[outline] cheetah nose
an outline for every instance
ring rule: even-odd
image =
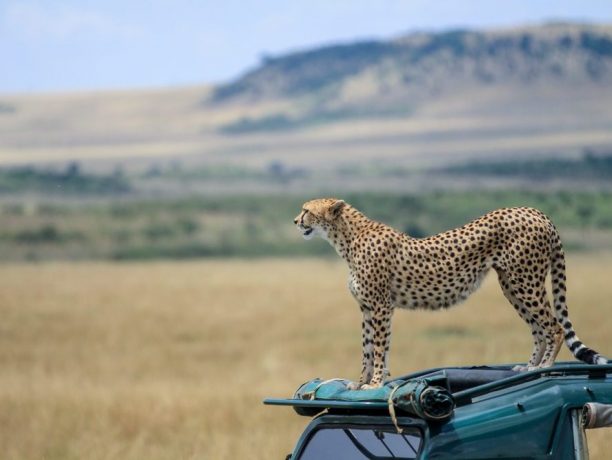
[[[297,224],[298,221],[297,218],[293,220],[294,224]]]

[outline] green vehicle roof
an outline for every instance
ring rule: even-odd
[[[414,416],[398,411],[397,418],[400,424],[421,427],[424,433],[424,449],[419,458],[557,458],[565,443],[570,442],[561,434],[565,425],[570,423],[570,411],[581,408],[586,402],[612,403],[612,364],[602,365],[589,365],[576,362],[561,362],[549,368],[526,372],[511,373],[506,377],[475,385],[452,393],[456,406],[450,418],[443,422],[427,422]],[[296,447],[296,453],[307,436],[318,424],[332,422],[335,415],[341,415],[340,420],[361,420],[365,417],[372,423],[392,424],[387,400],[374,398],[370,400],[339,400],[265,399],[264,404],[290,406],[302,415],[313,415],[327,409],[325,416],[314,419]],[[478,367],[450,367],[430,369],[406,375],[394,380],[409,380],[453,370],[463,371],[469,377],[488,370],[509,371],[513,365],[498,365]]]

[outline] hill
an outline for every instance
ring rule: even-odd
[[[574,24],[547,24],[541,26],[485,31],[456,30],[437,33],[415,33],[389,41],[371,41],[329,46],[275,57],[265,57],[261,65],[234,81],[216,88],[211,95],[212,102],[243,101],[255,102],[271,99],[322,96],[316,105],[317,109],[353,111],[357,114],[392,114],[412,112],[420,105],[447,96],[477,88],[494,87],[520,86],[526,90],[543,84],[561,89],[570,85],[574,87],[609,88],[612,78],[612,27]]]
[[[549,24],[504,30],[421,32],[386,40],[340,44],[264,58],[260,65],[228,84],[211,87],[63,94],[25,95],[0,94],[0,165],[50,165],[78,160],[84,169],[156,171],[171,164],[190,168],[229,165],[260,169],[279,163],[283,168],[317,171],[332,171],[376,167],[417,169],[434,165],[441,166],[476,158],[550,156],[579,157],[585,149],[596,151],[612,147],[612,27],[586,24]]]

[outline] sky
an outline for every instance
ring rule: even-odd
[[[459,27],[484,28],[558,20],[572,20],[612,23],[612,0],[483,0],[461,1],[437,0],[215,0],[0,0],[0,93],[64,91],[98,89],[152,87],[221,83],[230,80],[256,65],[264,55],[275,55],[325,44],[367,39],[390,38],[416,30],[440,30]]]

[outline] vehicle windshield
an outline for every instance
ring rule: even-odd
[[[299,457],[300,460],[351,460],[374,459],[378,460],[389,459],[416,459],[422,442],[422,435],[419,429],[414,428],[404,429],[403,433],[398,433],[391,427],[341,427],[331,426],[320,428],[313,433]]]

